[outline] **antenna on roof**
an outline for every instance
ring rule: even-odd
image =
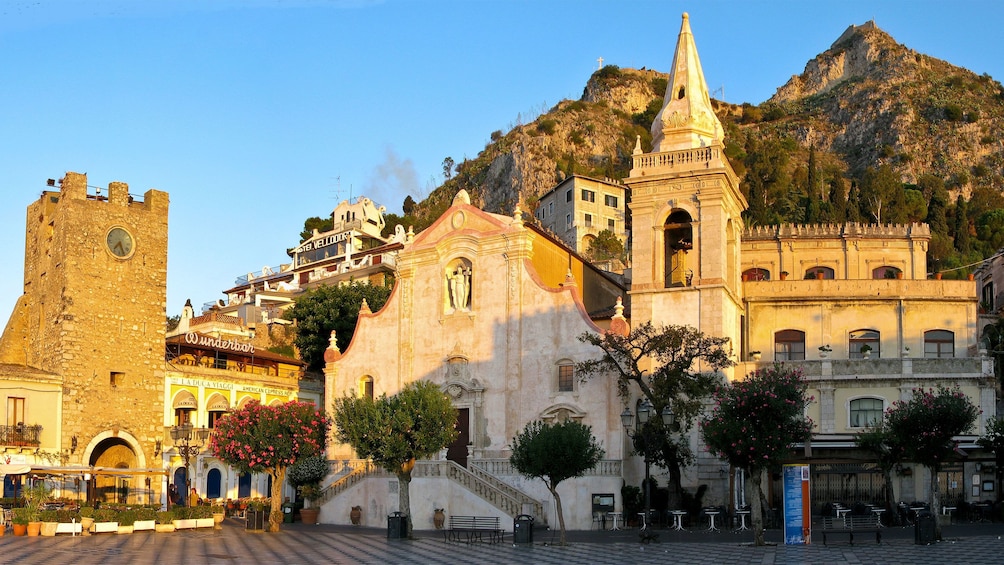
[[[340,176],[335,176],[336,184],[336,190],[331,191],[334,195],[336,202],[340,199],[342,191],[340,184]]]

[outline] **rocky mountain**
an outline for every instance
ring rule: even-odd
[[[859,26],[850,26],[825,52],[808,62],[802,74],[792,77],[765,105],[779,105],[784,111],[787,131],[803,145],[814,144],[819,149],[842,156],[852,174],[871,166],[890,164],[902,175],[904,182],[915,183],[922,174],[932,174],[943,179],[951,186],[969,191],[973,184],[991,182],[1000,189],[1002,167],[1004,163],[1004,97],[1000,83],[986,75],[981,76],[900,45],[872,22]]]
[[[849,27],[827,50],[808,62],[803,72],[778,89],[773,97],[759,106],[717,103],[717,111],[726,129],[728,155],[739,175],[746,175],[766,143],[784,149],[784,168],[776,192],[806,191],[813,178],[822,185],[818,192],[827,198],[826,186],[853,187],[867,172],[887,165],[906,183],[916,183],[923,175],[939,178],[952,197],[968,196],[981,187],[999,193],[1004,187],[1004,92],[999,82],[917,52],[899,43],[871,22]],[[538,198],[570,174],[615,178],[625,178],[630,168],[630,156],[639,135],[644,149],[651,146],[650,126],[662,103],[668,75],[650,70],[635,70],[606,66],[591,76],[579,101],[564,100],[529,123],[518,125],[507,133],[495,132],[491,141],[477,157],[457,164],[456,173],[415,209],[418,217],[435,218],[461,187],[467,189],[476,203],[488,211],[510,214],[517,203],[531,213]],[[797,203],[775,207],[783,211],[780,221],[797,221]],[[811,145],[821,173],[815,177],[805,171]]]

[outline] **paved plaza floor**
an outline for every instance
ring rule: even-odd
[[[965,524],[943,528],[944,541],[927,546],[915,545],[912,528],[889,528],[884,531],[883,543],[876,544],[873,536],[864,536],[852,546],[844,539],[805,546],[779,546],[780,531],[768,530],[767,540],[775,545],[753,548],[751,533],[720,533],[659,531],[659,543],[640,544],[637,530],[569,532],[567,547],[557,546],[557,532],[535,528],[533,543],[514,545],[508,531],[505,543],[494,545],[445,542],[440,531],[416,531],[413,540],[388,540],[384,529],[320,525],[285,524],[282,533],[246,533],[240,522],[228,519],[223,530],[187,530],[164,535],[147,532],[124,535],[104,534],[85,537],[15,537],[8,534],[0,538],[0,563],[135,564],[210,564],[241,563],[288,564],[516,564],[520,565],[692,563],[727,564],[886,564],[939,565],[1004,563],[1004,524]]]

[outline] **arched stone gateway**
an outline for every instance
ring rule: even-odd
[[[140,502],[138,497],[142,481],[138,478],[126,474],[120,475],[102,475],[94,475],[88,486],[88,500],[109,503],[123,503]],[[135,469],[141,466],[135,450],[126,439],[118,437],[109,437],[100,441],[92,451],[89,460],[90,465],[96,467],[123,469]]]

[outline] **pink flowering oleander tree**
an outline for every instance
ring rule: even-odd
[[[811,438],[812,421],[804,415],[805,408],[812,398],[806,396],[807,386],[800,369],[792,369],[776,363],[772,366],[755,371],[742,380],[723,385],[715,391],[713,413],[700,423],[701,432],[709,451],[748,473],[751,479],[746,484],[755,544],[759,546],[765,545],[761,498],[763,481],[766,471],[777,466],[790,455],[791,445]]]
[[[269,407],[253,401],[244,407],[229,414],[217,423],[209,445],[212,455],[242,473],[268,473],[272,479],[271,508],[268,531],[278,532],[283,519],[281,507],[282,499],[281,493],[288,468],[302,458],[324,455],[331,422],[329,417],[310,403],[294,401]]]
[[[930,472],[929,502],[935,525],[935,538],[941,540],[939,488],[937,482],[937,475],[944,463],[956,457],[957,444],[953,437],[966,433],[978,418],[980,411],[958,387],[940,386],[936,389],[914,389],[912,398],[906,401],[896,401],[885,413],[885,427],[905,448],[905,459],[927,467]]]

